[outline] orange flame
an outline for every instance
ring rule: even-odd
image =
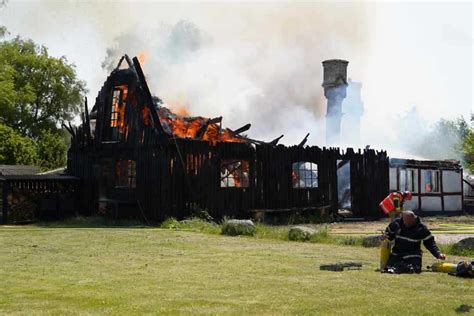
[[[221,163],[221,187],[248,187],[249,183],[249,174],[250,166],[248,161],[242,160],[233,161],[227,160],[223,160]]]
[[[218,142],[231,142],[246,143],[243,139],[235,136],[229,129],[221,129],[220,124],[210,123],[208,118],[200,117],[190,117],[189,112],[182,101],[178,101],[171,104],[172,105],[166,104],[168,107],[162,106],[157,109],[161,123],[166,131],[171,134],[178,137],[197,140],[207,141],[214,145]],[[143,123],[148,126],[152,125],[151,115],[149,107],[145,105],[141,111],[142,113]],[[129,99],[132,104],[136,103],[136,99],[132,94]]]
[[[181,99],[176,99],[178,100],[166,101],[168,102],[164,105],[170,109],[170,111],[179,116],[184,117],[190,116],[190,112],[187,107],[185,101]]]
[[[112,109],[110,127],[118,127],[121,134],[125,133],[127,136],[127,128],[125,125],[125,113],[126,105],[128,94],[128,89],[127,85],[121,85],[115,87],[113,96],[112,105]]]
[[[148,50],[144,49],[146,50],[143,50],[139,53],[137,57],[139,61],[141,66],[143,66],[145,62],[145,61],[148,57],[149,55]]]
[[[207,141],[214,145],[218,142],[235,142],[244,143],[244,140],[235,136],[227,129],[222,130],[218,124],[214,123],[209,123],[207,118],[201,117],[190,117],[182,116],[176,113],[172,113],[167,107],[161,107],[159,110],[160,119],[162,124],[167,126],[172,134],[181,138],[186,138]]]

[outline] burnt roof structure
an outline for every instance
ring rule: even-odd
[[[385,151],[364,150],[356,152],[349,148],[344,154],[337,148],[329,148],[305,145],[308,135],[297,145],[289,147],[277,144],[283,135],[267,142],[250,138],[243,134],[250,128],[250,123],[235,130],[222,127],[222,118],[184,117],[171,112],[160,98],[151,95],[138,59],[123,56],[115,70],[111,72],[100,91],[90,113],[86,102],[83,116],[83,123],[80,127],[66,126],[72,136],[71,146],[68,152],[67,174],[80,178],[83,184],[81,200],[84,214],[111,214],[118,217],[139,217],[148,220],[160,220],[168,217],[183,218],[198,210],[207,210],[212,216],[249,217],[257,211],[291,212],[304,210],[319,213],[335,212],[338,208],[337,161],[343,159],[350,161],[353,191],[352,198],[352,207],[356,215],[364,216],[378,213],[376,200],[381,199],[388,191],[388,158]]]

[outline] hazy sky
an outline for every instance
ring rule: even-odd
[[[185,103],[194,115],[216,116],[224,115],[224,125],[236,128],[248,122],[254,124],[249,134],[257,138],[270,139],[285,133],[284,143],[291,144],[298,142],[307,132],[311,132],[309,143],[323,145],[325,104],[321,86],[322,76],[321,60],[339,58],[349,60],[348,77],[363,83],[362,95],[365,107],[362,131],[362,144],[371,144],[377,148],[387,147],[387,141],[397,145],[396,118],[402,116],[415,107],[428,125],[442,118],[469,117],[473,109],[473,7],[471,2],[319,2],[207,3],[169,3],[150,1],[28,1],[10,0],[0,11],[0,25],[6,26],[11,34],[30,38],[48,47],[51,55],[65,56],[76,65],[79,77],[87,82],[90,100],[94,99],[107,74],[101,67],[107,48],[116,48],[116,53],[134,55],[143,50],[149,52],[144,68],[153,90],[167,101]],[[183,31],[176,24],[185,20],[189,27]]]

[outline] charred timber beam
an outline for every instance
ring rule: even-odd
[[[218,124],[219,122],[219,125],[222,121],[222,117],[223,118],[221,115],[220,117],[216,117],[216,118],[209,119],[209,124]]]
[[[125,53],[124,58],[130,68],[134,68],[134,65],[132,61],[128,55],[126,54]]]
[[[77,128],[75,128],[70,124],[72,123],[68,122],[68,125],[71,131],[72,131],[73,137],[76,137],[77,135]]]
[[[88,144],[91,142],[92,138],[90,126],[90,117],[88,107],[88,100],[86,96],[85,98],[85,106],[84,104],[85,110],[85,127],[84,127],[86,135],[87,142]]]
[[[278,142],[284,135],[282,135],[270,142],[266,142],[258,140],[257,140],[238,134],[249,129],[251,125],[252,124],[246,124],[246,125],[234,131],[230,129],[226,129],[235,137],[243,140],[249,143],[257,145],[267,145],[276,146]]]
[[[214,118],[210,119],[209,119],[200,127],[196,134],[195,139],[199,140],[202,139],[202,138],[206,132],[209,125],[214,124],[220,123],[222,120],[222,116]]]
[[[210,119],[208,119],[198,130],[196,133],[195,138],[195,139],[200,140],[201,140],[204,135],[205,134],[210,123]]]
[[[247,124],[239,128],[234,131],[229,129],[234,135],[241,134],[241,133],[246,131],[250,129],[251,125],[250,123],[248,124]]]
[[[341,168],[345,165],[351,161],[349,160],[344,160],[340,161],[337,165],[337,169],[340,169]]]
[[[270,144],[262,141],[261,141],[249,138],[248,137],[237,134],[233,134],[234,137],[241,139],[249,143],[255,144],[258,145],[267,145]]]
[[[62,126],[71,134],[72,138],[75,138],[76,137],[76,133],[70,122],[68,122],[68,127],[66,124],[62,123]]]
[[[79,127],[78,131],[80,132],[81,138],[80,142],[81,142],[83,146],[84,146],[87,139],[85,127],[86,123],[85,122],[85,116],[84,112],[81,112],[81,116],[82,126]]]
[[[119,61],[115,69],[115,70],[119,69],[123,61],[125,60],[130,68],[134,68],[132,62],[127,54],[126,54],[122,56]]]
[[[134,56],[133,62],[135,69],[146,99],[145,103],[149,108],[155,131],[159,134],[166,134],[161,124],[158,114],[154,105],[153,99],[141,67],[138,58]],[[160,102],[162,100],[158,99]]]
[[[310,134],[311,133],[307,133],[305,137],[298,145],[298,147],[302,147],[306,144],[308,137]]]
[[[119,69],[123,61],[125,56],[122,56],[119,61],[116,67],[115,66],[115,70]]]
[[[270,145],[275,146],[277,145],[280,139],[284,137],[284,135],[282,135],[277,138],[273,140],[269,143]]]
[[[62,123],[62,127],[68,131],[71,135],[74,139],[74,134],[73,132],[66,124]]]

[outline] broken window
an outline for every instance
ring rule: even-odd
[[[116,187],[120,187],[135,188],[136,186],[136,165],[135,161],[131,160],[119,160],[116,165]]]
[[[428,193],[433,193],[440,192],[440,185],[439,187],[440,179],[440,174],[439,170],[423,170],[424,176],[424,184],[425,192]]]
[[[120,86],[116,86],[113,92],[112,97],[111,111],[110,122],[110,127],[113,129],[111,137],[112,140],[116,140],[118,137],[117,131],[122,134],[126,131],[125,124],[125,107],[128,91],[127,85],[122,85]]]
[[[111,113],[110,126],[113,127],[118,127],[119,117],[120,98],[121,90],[116,88],[113,92],[112,104]]]
[[[404,191],[408,191],[415,192],[415,181],[414,183],[415,175],[415,170],[413,169],[400,169],[400,183],[399,190]]]
[[[249,162],[244,160],[223,160],[221,163],[221,187],[225,188],[234,187],[249,187]]]
[[[292,180],[293,188],[318,188],[318,166],[316,163],[308,162],[296,162],[292,164]]]

